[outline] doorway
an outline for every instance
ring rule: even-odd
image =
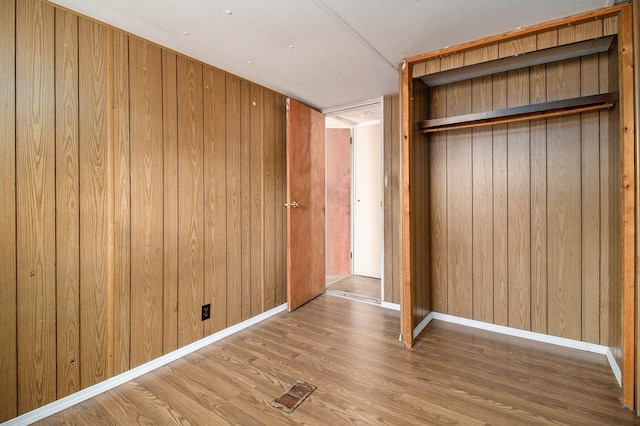
[[[327,115],[325,147],[326,161],[326,223],[327,293],[377,303],[382,301],[383,249],[383,156],[382,107],[380,98],[359,104],[322,111]]]

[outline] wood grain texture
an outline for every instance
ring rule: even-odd
[[[252,221],[244,235],[270,238],[270,249],[252,245],[243,267],[239,259],[227,259],[226,74],[105,26],[35,0],[20,2],[1,0],[0,69],[7,82],[0,89],[3,183],[0,216],[2,246],[0,304],[2,346],[0,376],[7,390],[0,399],[0,419],[5,420],[113,376],[227,326],[227,262],[253,279],[263,273],[264,255],[272,256],[271,293],[263,293],[262,283],[250,288],[251,304],[243,316],[260,314],[268,304],[282,303],[286,295],[285,224],[281,206],[284,201],[284,96],[270,92],[269,114],[263,112],[262,88],[247,82],[250,103],[245,102],[250,146],[261,146],[268,132],[271,146],[271,230],[260,220]],[[262,196],[264,153],[244,147],[250,158],[239,175],[252,180],[251,195]],[[200,306],[208,299],[213,302],[213,321],[200,322]],[[253,208],[252,219],[263,216],[263,206]],[[202,83],[207,76],[213,90],[208,93]],[[240,94],[233,101],[240,106]]]
[[[137,39],[131,39],[129,46],[131,137],[131,276],[131,306],[136,308],[132,310],[131,325],[131,347],[130,362],[132,368],[163,355],[163,329],[156,325],[162,322],[163,314],[163,210],[164,204],[163,195],[162,96],[162,54],[159,48]]]
[[[15,58],[16,54],[15,35],[15,0],[0,0],[0,73],[5,81],[0,86],[0,158],[0,179],[3,183],[0,187],[0,338],[3,343],[0,347],[0,381],[3,385],[3,398],[0,398],[0,422],[16,417],[18,404],[17,323],[17,304],[16,295],[17,291],[16,270],[16,204],[15,193],[16,171],[16,115]]]
[[[276,210],[284,209],[284,201],[282,205],[276,205],[277,191],[275,178],[276,172],[276,129],[268,124],[274,120],[276,115],[277,96],[273,92],[265,91],[264,96],[265,107],[264,114],[264,121],[265,125],[263,151],[263,180],[264,222],[264,280],[262,294],[264,310],[269,309],[276,306],[276,296],[278,285],[276,279],[278,267],[277,263],[277,240],[275,232],[276,228]]]
[[[327,245],[326,252],[327,258],[326,275],[347,275],[351,273],[351,129],[327,128],[325,136],[326,192],[326,237]]]
[[[79,213],[79,182],[78,93],[78,28],[77,17],[65,11],[55,10],[55,34],[56,126],[56,286],[57,388],[56,396],[60,398],[80,390],[79,363],[80,349],[79,332],[80,280]]]
[[[473,192],[472,197],[473,231],[472,235],[473,253],[473,296],[473,319],[488,322],[493,322],[493,232],[493,153],[492,132],[490,128],[472,130],[472,154]],[[491,76],[472,80],[472,112],[486,111],[492,109],[493,96]],[[476,60],[475,56],[465,52],[465,60]],[[479,52],[484,60],[489,57],[487,52]]]
[[[16,75],[25,76],[16,81],[16,154],[17,263],[16,272],[17,276],[18,400],[18,413],[24,413],[54,400],[56,393],[56,381],[55,364],[56,360],[55,315],[55,282],[56,278],[55,257],[50,255],[55,252],[55,148],[54,35],[54,11],[52,6],[19,1],[16,8]]]
[[[286,122],[286,99],[284,95],[276,94],[274,101],[275,118],[274,122],[275,164],[276,206],[275,214],[276,214],[276,304],[277,305],[287,302],[287,217],[284,205],[286,198],[286,162],[285,158],[286,146],[285,124]]]
[[[530,321],[531,294],[530,271],[530,164],[530,126],[528,122],[508,124],[507,129],[508,146],[507,155],[507,172],[508,176],[507,189],[508,193],[507,210],[508,284],[509,326],[521,329],[529,330],[531,326]],[[529,69],[511,71],[507,72],[507,103],[508,107],[530,104],[530,86]]]
[[[262,303],[263,273],[264,269],[262,256],[264,244],[263,238],[264,220],[263,211],[264,211],[262,186],[263,182],[262,158],[263,154],[263,133],[264,129],[263,114],[264,109],[263,88],[259,86],[252,84],[250,88],[250,97],[251,103],[249,115],[250,127],[250,151],[249,156],[251,165],[250,184],[250,224],[249,228],[250,260],[248,271],[250,275],[250,309],[249,316],[253,316],[262,312]]]
[[[506,125],[493,126],[493,184],[494,246],[493,250],[494,260],[494,323],[500,325],[508,325],[509,312],[508,263],[508,160],[507,129]],[[506,107],[507,103],[506,82],[506,73],[493,75],[493,109]]]
[[[473,250],[471,236],[473,227],[472,204],[472,151],[471,130],[447,131],[447,237],[448,254],[447,258],[448,280],[448,311],[455,315],[467,318],[472,318],[473,312],[473,302],[469,295],[473,294],[472,280],[473,274]],[[447,103],[446,110],[448,116],[471,113],[471,81],[464,81],[447,85]]]
[[[201,307],[203,303],[204,261],[204,237],[203,140],[202,65],[194,61],[179,56],[177,60],[178,104],[178,218],[179,257],[178,276],[178,346],[180,347],[197,340],[203,337],[203,326],[201,320]]]
[[[84,18],[79,18],[79,38],[85,42],[79,44],[79,91],[84,95],[79,97],[80,175],[80,307],[80,338],[83,346],[80,352],[80,376],[82,389],[109,377],[109,357],[108,342],[109,338],[108,309],[109,283],[109,245],[108,152],[109,96],[107,88],[108,75],[107,52],[107,28]]]
[[[429,208],[428,201],[430,197],[429,178],[429,149],[428,138],[421,134],[418,129],[414,126],[412,139],[414,147],[414,154],[413,181],[421,184],[414,186],[412,197],[416,198],[412,210],[412,226],[416,228],[414,259],[413,263],[416,295],[413,307],[414,320],[417,325],[425,318],[432,309],[431,272],[430,261],[431,257]],[[413,96],[415,101],[414,113],[419,116],[427,116],[428,94],[430,89],[421,81],[415,81],[413,88]]]
[[[251,278],[251,266],[252,256],[251,244],[252,206],[251,179],[252,171],[251,152],[253,148],[251,144],[251,111],[252,107],[251,84],[243,79],[240,83],[240,139],[240,199],[239,204],[240,212],[240,254],[239,265],[241,269],[240,279],[240,314],[243,321],[251,316],[252,293]]]
[[[509,41],[503,42],[498,44],[499,54],[499,58],[503,58],[517,55],[533,51],[537,49],[537,38],[535,34],[517,38]]]
[[[406,424],[514,424],[549,423],[594,425],[601,424],[635,424],[635,414],[622,409],[618,400],[619,390],[603,356],[529,341],[437,321],[431,323],[412,351],[406,351],[397,344],[398,312],[328,296],[321,296],[291,315],[281,314],[97,397],[45,419],[37,424],[96,424],[183,423],[250,424],[263,425],[375,423]],[[319,388],[289,416],[272,409],[268,404],[301,376]],[[352,336],[357,345],[344,343],[344,335]]]
[[[600,174],[600,113],[583,113],[580,118],[581,122],[581,180],[582,192],[581,197],[582,207],[582,250],[582,339],[587,342],[600,343],[600,255],[601,251],[600,242],[600,205],[601,201]],[[581,80],[580,90],[582,95],[594,94],[599,92],[599,55],[593,55],[581,58],[580,70]],[[595,32],[586,34],[590,36],[601,34],[602,25],[594,27]]]
[[[204,179],[208,184],[205,188],[205,254],[204,302],[211,303],[212,314],[211,320],[204,323],[205,335],[209,335],[226,327],[227,323],[227,309],[226,300],[227,284],[226,271],[227,263],[226,240],[226,228],[227,224],[226,213],[226,112],[225,108],[226,98],[226,77],[223,72],[210,68],[205,68],[203,77],[204,97]]]
[[[582,313],[581,279],[582,273],[581,252],[581,165],[579,161],[581,150],[579,117],[572,116],[564,118],[549,119],[547,123],[548,153],[547,175],[548,183],[548,193],[547,198],[548,218],[549,294],[549,318],[548,331],[551,334],[580,340],[582,331],[581,323]],[[580,94],[580,81],[573,76],[580,74],[580,59],[574,59],[547,65],[547,99],[551,100],[571,97]]]
[[[472,205],[472,155],[471,130],[453,131],[447,133],[447,231],[447,240],[448,254],[447,258],[448,294],[448,311],[453,315],[469,318],[473,318],[473,300],[469,296],[473,294],[472,280],[473,276],[473,251],[471,235],[473,226]]]
[[[227,246],[227,327],[240,322],[242,317],[242,293],[241,244],[241,141],[241,107],[240,103],[241,89],[241,82],[239,78],[227,75],[226,80],[226,121],[225,125],[226,131],[226,202],[227,212],[226,216],[227,222],[226,226]]]
[[[599,229],[601,250],[599,261],[600,273],[599,280],[600,284],[599,313],[600,322],[599,327],[600,340],[598,344],[609,346],[611,341],[611,316],[610,301],[612,280],[611,269],[611,256],[616,252],[611,247],[610,237],[611,227],[611,214],[613,209],[611,193],[616,191],[611,186],[615,183],[611,178],[611,167],[609,143],[609,130],[610,112],[604,112],[600,114],[599,130],[599,154],[600,162],[599,173],[600,195],[600,225]]]
[[[581,214],[580,163],[575,160],[580,157],[580,143],[579,126],[579,117],[548,120],[548,160],[547,167],[548,185],[547,189],[549,278],[549,319],[548,330],[549,334],[580,340],[582,331],[581,324],[582,313],[581,300]]]
[[[530,140],[530,209],[530,253],[531,257],[530,266],[531,298],[530,302],[531,324],[531,331],[547,334],[548,324],[548,277],[547,270],[548,264],[547,245],[547,120],[531,121]]]
[[[447,147],[446,133],[430,134],[430,154],[429,158],[430,166],[430,208],[431,250],[432,310],[439,312],[447,312],[448,300],[448,269],[447,260],[449,248],[448,244],[447,187],[447,179],[449,171],[447,167]]]
[[[620,103],[620,139],[622,174],[622,329],[622,398],[625,406],[632,410],[635,408],[635,380],[636,376],[635,367],[635,307],[636,227],[635,223],[636,213],[635,199],[636,183],[636,119],[634,103],[637,97],[630,95],[639,89],[634,84],[634,55],[633,27],[638,25],[629,3],[621,11],[619,26],[620,42],[619,49],[619,87],[623,97]]]
[[[547,120],[535,120],[530,122],[530,218],[530,252],[531,308],[531,331],[542,333],[547,333],[548,316],[547,251]],[[537,66],[531,68],[529,80],[529,98],[531,103],[538,103],[546,101],[546,66]],[[549,47],[557,44],[557,29],[552,32],[538,35],[538,49]]]
[[[163,151],[163,264],[163,353],[166,354],[178,348],[178,281],[179,259],[178,220],[178,154],[178,146],[177,87],[177,57],[175,53],[162,50],[162,59]]]
[[[131,178],[130,174],[131,164],[130,154],[129,55],[129,39],[127,35],[115,31],[113,35],[113,87],[113,124],[112,129],[114,149],[113,157],[113,186],[114,208],[113,224],[114,228],[113,243],[114,282],[113,295],[114,302],[113,311],[113,373],[118,374],[130,369],[131,317]]]
[[[300,208],[287,208],[287,300],[289,313],[325,291],[325,167],[324,162],[325,118],[323,114],[297,101],[287,98],[286,134],[287,188],[288,200],[299,202]]]

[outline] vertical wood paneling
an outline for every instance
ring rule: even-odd
[[[113,106],[114,170],[114,267],[115,271],[114,282],[113,367],[115,375],[130,369],[131,313],[131,294],[130,290],[131,278],[131,199],[130,158],[129,59],[128,36],[117,31],[113,36]]]
[[[555,315],[549,315],[549,334],[576,339],[581,339],[581,291],[580,286],[581,278],[580,233],[581,229],[580,178],[580,163],[575,161],[580,155],[579,124],[579,117],[548,120],[548,190],[547,201],[548,205],[549,309]]]
[[[16,52],[15,39],[15,0],[0,0],[0,73],[3,77],[3,82],[0,86],[0,145],[0,179],[3,183],[0,187],[0,341],[4,343],[0,347],[0,383],[3,383],[3,398],[0,398],[0,421],[4,421],[16,416],[18,403],[17,384],[18,371],[17,356],[16,251],[16,201],[15,197],[16,163],[15,152],[16,142],[15,124],[16,120],[15,99],[15,58]]]
[[[581,233],[582,243],[582,320],[582,340],[596,344],[600,342],[600,306],[600,222],[600,136],[599,132],[600,122],[600,116],[598,112],[581,114],[581,149],[582,225]],[[581,81],[580,87],[581,97],[599,93],[599,55],[592,55],[581,59],[580,69]],[[585,34],[590,38],[601,34],[602,25],[585,27],[583,32],[593,27],[594,32]]]
[[[508,132],[507,175],[508,173],[507,228],[508,266],[509,326],[526,330],[530,330],[530,194],[530,171],[529,122],[508,124]]]
[[[473,188],[472,200],[473,224],[473,279],[473,319],[488,322],[493,322],[493,192],[493,152],[491,127],[473,129],[473,150],[472,154]],[[493,99],[491,76],[472,80],[472,112],[491,111]]]
[[[251,181],[252,173],[251,152],[253,148],[251,144],[251,115],[252,105],[251,88],[252,84],[242,79],[240,86],[240,195],[240,254],[241,276],[241,319],[246,321],[251,315],[251,304],[252,300],[251,287],[251,266],[252,262],[251,237],[252,204]]]
[[[226,177],[227,190],[226,194],[227,218],[226,234],[227,238],[227,325],[231,326],[240,322],[242,317],[242,285],[241,252],[241,153],[241,80],[227,74],[226,81]]]
[[[563,118],[549,119],[547,124],[548,190],[547,200],[548,214],[548,251],[549,261],[548,272],[549,276],[548,287],[549,311],[555,314],[549,316],[548,330],[551,334],[580,340],[582,332],[581,326],[582,310],[581,277],[581,163],[575,159],[581,158],[580,130],[580,117],[569,116]],[[547,65],[547,99],[552,100],[575,97],[580,95],[580,80],[574,77],[580,73],[580,60],[576,59]]]
[[[471,297],[472,291],[472,245],[470,237],[472,233],[472,152],[470,140],[471,131],[452,131],[447,134],[447,221],[448,259],[447,263],[448,289],[448,312],[454,315],[471,318],[473,309]]]
[[[79,363],[80,348],[79,333],[79,293],[80,289],[79,258],[79,186],[78,173],[79,167],[78,112],[78,30],[77,17],[65,11],[55,10],[56,67],[55,71],[56,87],[56,254],[56,273],[57,377],[57,397],[60,398],[80,390]]]
[[[275,118],[277,98],[273,92],[265,91],[264,96],[264,119],[263,166],[264,238],[264,259],[263,306],[265,310],[275,307],[278,284],[276,280],[278,265],[276,265],[277,239],[275,235],[276,220],[275,209],[280,209],[284,207],[276,205],[276,193],[275,170],[276,140],[275,135],[276,129],[269,125]]]
[[[79,103],[80,109],[79,122],[80,152],[80,298],[80,333],[82,345],[80,367],[81,387],[85,388],[107,378],[109,361],[108,343],[109,335],[108,325],[109,267],[109,247],[108,150],[108,126],[109,122],[108,99],[107,28],[84,18],[79,19],[79,39],[84,41],[79,45]]]
[[[226,150],[225,137],[226,133],[225,124],[226,77],[224,73],[212,68],[204,68],[204,136],[205,140],[204,151],[205,172],[204,179],[208,184],[205,189],[205,286],[204,297],[205,303],[211,303],[211,320],[205,322],[205,334],[207,335],[225,328],[227,323],[226,293],[227,289],[226,268],[227,257],[226,248],[226,228],[227,224],[226,211]]]
[[[203,181],[203,120],[202,65],[191,60],[179,56],[177,62],[178,102],[178,191],[179,208],[178,215],[179,228],[178,232],[179,246],[178,291],[178,346],[183,346],[203,337],[203,326],[201,320],[201,307],[203,300],[204,264]]]
[[[263,125],[263,110],[264,106],[263,95],[263,88],[252,84],[250,90],[251,105],[250,110],[250,151],[249,155],[251,164],[250,185],[250,222],[249,231],[250,257],[251,261],[249,269],[250,277],[250,317],[262,312],[263,261],[262,255],[263,249],[263,218],[262,163]]]
[[[16,15],[16,75],[21,76],[16,82],[16,148],[15,152],[17,228],[17,274],[18,402],[18,412],[23,413],[54,400],[56,393],[56,372],[55,303],[55,257],[50,254],[55,252],[55,132],[54,51],[54,12],[52,6],[30,2],[17,2]]]
[[[531,293],[530,284],[530,170],[529,122],[513,123],[507,126],[508,147],[507,160],[508,188],[507,213],[508,229],[507,233],[508,263],[509,326],[526,330],[530,330],[530,297]],[[507,72],[507,106],[511,107],[529,104],[530,87],[529,70],[524,69]]]
[[[157,326],[162,322],[163,282],[163,190],[162,99],[162,73],[161,50],[157,47],[137,39],[132,39],[129,45],[130,61],[131,165],[131,306],[136,307],[132,310],[131,323],[131,349],[130,362],[132,368],[162,355],[163,329]]]
[[[15,28],[15,1],[2,0],[0,4],[0,73],[3,77],[3,83],[0,87],[0,155],[0,181],[4,182],[0,189],[0,275],[2,279],[0,283],[0,339],[3,343],[0,349],[0,380],[3,384],[3,397],[0,401],[0,422],[16,416],[17,400],[17,381],[18,369],[16,356],[17,347],[16,264],[16,152],[16,137],[15,126],[16,122],[15,85],[15,43],[16,39]]]
[[[0,89],[1,159],[0,222],[2,247],[0,301],[1,338],[0,378],[5,389],[0,400],[0,417],[2,421],[113,376],[223,328],[283,302],[286,298],[284,187],[285,166],[284,151],[285,97],[115,30],[35,0],[20,2],[0,0],[0,68],[5,82]],[[212,320],[202,323],[199,316],[202,303],[212,303]],[[227,298],[227,282],[236,293]]]
[[[430,209],[431,251],[432,255],[431,262],[432,306],[433,310],[439,312],[447,312],[448,300],[448,277],[447,260],[448,252],[447,229],[448,222],[447,217],[447,144],[445,132],[431,135],[429,163],[430,195]]]
[[[497,125],[492,127],[493,131],[493,201],[494,237],[493,241],[494,269],[494,323],[500,325],[508,325],[509,310],[508,265],[508,170],[507,153],[507,125]],[[507,104],[507,94],[506,73],[502,73],[493,75],[493,109],[505,108]]]
[[[448,256],[447,261],[448,289],[448,309],[451,314],[469,318],[473,315],[473,303],[469,295],[473,294],[472,282],[473,268],[473,260],[472,241],[468,237],[472,235],[472,155],[471,130],[447,131],[447,224]],[[471,112],[471,81],[465,81],[447,85],[447,102],[446,109],[447,115],[454,115],[467,114]]]
[[[530,202],[531,212],[530,243],[531,267],[530,271],[531,297],[530,309],[531,313],[531,331],[542,333],[547,333],[547,318],[548,314],[547,301],[547,208],[546,200],[547,184],[547,161],[546,120],[532,120],[530,124]],[[546,65],[531,67],[529,82],[529,99],[531,103],[540,103],[546,101]],[[547,48],[557,44],[557,30],[538,35],[538,49]]]
[[[548,314],[547,300],[548,294],[547,273],[547,155],[546,120],[535,120],[531,122],[530,149],[530,177],[531,181],[530,196],[531,217],[530,236],[530,243],[531,267],[530,271],[531,293],[531,331],[542,333],[547,333]]]
[[[178,250],[179,246],[178,237],[178,144],[177,129],[178,125],[177,112],[177,59],[176,54],[163,50],[162,59],[163,151],[163,192],[163,335],[163,353],[166,354],[178,348]]]
[[[274,214],[275,216],[275,231],[274,235],[275,243],[275,254],[274,258],[275,266],[275,295],[274,306],[286,303],[287,299],[287,284],[286,255],[287,251],[286,236],[286,211],[283,206],[286,200],[286,140],[285,133],[286,111],[286,97],[279,94],[274,94],[274,113],[269,121],[265,120],[265,126],[273,127],[274,131],[273,136],[275,145],[274,166],[275,200]],[[265,306],[267,306],[265,299]]]

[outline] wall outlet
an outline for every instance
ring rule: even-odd
[[[204,321],[210,319],[211,313],[211,308],[210,304],[207,304],[202,306],[202,312],[201,310],[202,316],[202,321]]]

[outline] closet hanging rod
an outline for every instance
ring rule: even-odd
[[[419,126],[422,133],[429,133],[452,130],[456,130],[484,126],[510,123],[563,116],[567,115],[612,108],[618,99],[618,92],[611,92],[603,94],[567,99],[490,111],[436,119],[419,121]]]

